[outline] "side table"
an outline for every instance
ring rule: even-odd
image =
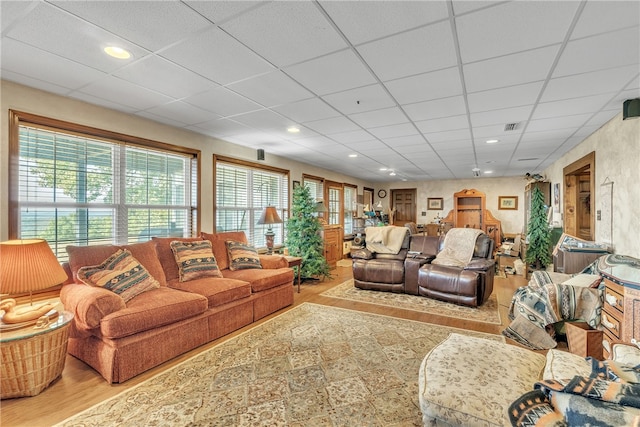
[[[41,328],[37,328],[33,325],[17,329],[1,331],[0,338],[1,368],[1,379],[0,398],[3,399],[37,395],[56,379],[60,376],[64,368],[66,357],[70,323],[73,318],[73,313],[66,311],[60,311],[57,317],[47,325]]]
[[[301,273],[300,268],[301,270],[302,259],[301,257],[289,256],[285,256],[285,260],[286,259],[288,263],[288,267],[292,268],[293,267],[297,267],[297,292],[300,293],[301,277]]]

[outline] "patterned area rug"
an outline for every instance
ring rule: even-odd
[[[116,396],[62,422],[61,426],[153,425],[174,426],[422,426],[418,400],[418,372],[420,363],[428,351],[453,332],[503,341],[501,336],[480,333],[407,320],[308,303],[304,303],[198,355]]]
[[[478,322],[494,324],[501,324],[498,302],[495,293],[490,296],[486,303],[477,308],[462,306],[425,297],[388,292],[365,290],[354,287],[353,278],[343,283],[322,293],[323,296],[387,306],[438,315],[447,317],[462,318]]]

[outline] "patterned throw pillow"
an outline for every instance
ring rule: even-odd
[[[95,266],[89,266],[81,267],[77,273],[77,277],[84,283],[91,286],[101,287],[112,291],[122,297],[125,303],[141,293],[161,287],[159,282],[151,276],[148,272],[129,251],[120,249],[100,264]]]
[[[241,242],[228,240],[226,243],[229,261],[229,267],[231,271],[246,269],[260,269],[262,268],[258,254],[255,248],[248,244]]]
[[[199,241],[188,242],[180,241],[174,241],[169,244],[172,250],[179,269],[179,278],[180,282],[184,282],[205,277],[223,277],[219,269],[215,258],[212,251],[212,246],[210,241]]]

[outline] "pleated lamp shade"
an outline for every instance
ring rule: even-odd
[[[263,211],[258,221],[258,224],[274,224],[283,222],[281,218],[280,218],[276,209],[274,206],[267,206]]]
[[[48,288],[66,282],[67,275],[45,240],[41,239],[25,239],[23,240],[11,240],[0,243],[0,292],[4,294],[16,294],[30,292]]]

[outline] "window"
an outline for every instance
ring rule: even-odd
[[[302,184],[310,189],[310,195],[318,205],[318,217],[326,222],[327,214],[326,210],[328,209],[324,199],[324,179],[322,178],[312,176],[303,174],[302,179]]]
[[[343,209],[343,185],[340,183],[329,181],[325,182],[327,189],[327,206],[328,210],[327,219],[328,224],[337,225],[343,225],[343,219],[342,215]]]
[[[357,216],[357,186],[349,184],[344,184],[344,234],[347,235],[353,234],[353,218]]]
[[[273,168],[221,156],[214,156],[215,182],[215,223],[217,232],[230,231],[244,231],[249,242],[256,247],[266,247],[265,234],[269,226],[257,223],[264,208],[269,205],[275,206],[283,223],[270,225],[276,234],[274,241],[275,245],[283,244],[285,237],[284,221],[288,218],[289,199],[288,195],[289,179],[289,172],[283,169]]]
[[[68,260],[65,247],[69,245],[124,244],[146,241],[153,236],[191,236],[197,229],[197,184],[199,151],[184,149],[146,140],[18,112],[11,111],[11,158],[18,158],[17,164],[11,163],[11,200],[18,200],[11,205],[10,234],[11,238],[45,238],[60,261]]]

